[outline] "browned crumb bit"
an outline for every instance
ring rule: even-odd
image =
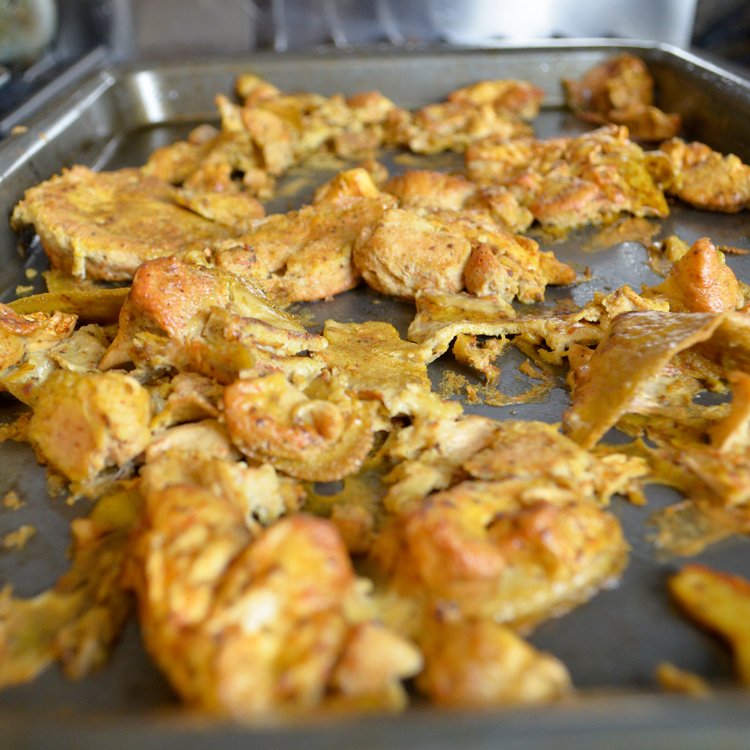
[[[705,697],[710,695],[711,691],[710,687],[706,681],[697,674],[681,669],[671,663],[663,662],[657,666],[656,673],[656,678],[661,688],[668,692],[684,694],[699,697]]]
[[[19,550],[24,548],[26,544],[36,533],[36,528],[29,524],[24,524],[14,531],[7,533],[2,540],[2,547],[7,550]]]
[[[26,502],[22,500],[14,490],[9,490],[2,499],[2,503],[5,508],[12,510],[17,510],[24,506]]]
[[[27,412],[22,414],[16,419],[10,423],[0,424],[0,443],[10,440],[18,442],[27,442],[27,431],[31,413]]]
[[[46,479],[47,491],[50,497],[56,497],[63,493],[67,485],[65,477],[57,472],[48,470]],[[67,504],[72,505],[72,502]]]

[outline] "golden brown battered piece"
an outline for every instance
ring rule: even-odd
[[[213,713],[240,718],[314,710],[321,706],[392,709],[403,707],[406,699],[400,680],[417,672],[421,661],[414,647],[372,620],[372,610],[359,589],[345,548],[331,523],[299,514],[282,520],[254,536],[243,525],[243,511],[229,499],[187,483],[147,493],[144,525],[135,539],[127,583],[136,591],[146,646],[181,697],[191,705]]]
[[[411,170],[392,178],[383,186],[383,190],[397,197],[401,206],[428,217],[433,213],[438,217],[449,216],[453,213],[493,222],[504,231],[519,232],[527,229],[533,221],[533,217],[528,209],[522,206],[510,191],[493,187],[479,187],[462,176],[427,170]]]
[[[413,112],[397,109],[390,113],[388,123],[390,143],[407,147],[416,153],[431,154],[447,150],[463,151],[469,144],[481,138],[492,136],[509,138],[530,134],[531,128],[524,122],[537,116],[544,92],[524,81],[497,80],[480,82],[452,92],[446,102],[429,104]]]
[[[98,373],[78,374],[58,370],[48,378],[34,405],[34,409],[29,426],[29,440],[43,459],[73,482],[86,482],[93,479],[105,468],[113,466],[120,467],[140,454],[152,440],[149,425],[151,414],[149,394],[135,379],[122,373]]]
[[[284,214],[273,214],[262,220],[240,238],[254,255],[262,271],[252,273],[253,278],[271,298],[282,304],[298,301],[311,301],[325,299],[355,287],[360,282],[360,275],[352,260],[353,247],[359,235],[379,220],[385,210],[394,203],[394,198],[380,192],[365,169],[358,168],[341,173],[330,184],[319,189],[314,203]]]
[[[354,246],[353,260],[368,285],[382,293],[397,297],[412,298],[420,292],[457,293],[464,289],[477,296],[490,296],[510,302],[515,299],[527,303],[542,300],[546,284],[564,284],[573,282],[576,276],[570,267],[556,260],[551,252],[541,253],[535,240],[501,230],[494,222],[475,217],[469,212],[431,212],[421,216],[405,209],[392,209],[385,212],[380,220],[362,232]]]
[[[670,592],[687,614],[701,625],[717,633],[729,642],[734,653],[736,669],[740,682],[746,686],[750,686],[750,582],[744,578],[713,570],[702,565],[694,564],[686,566],[669,580]]]
[[[130,294],[121,311],[118,333],[101,362],[102,369],[110,369],[131,361],[141,367],[162,370],[174,367],[204,374],[226,383],[231,382],[242,371],[263,373],[297,367],[316,367],[308,358],[293,362],[296,353],[316,350],[326,345],[325,340],[307,332],[296,319],[272,305],[251,282],[228,271],[213,267],[186,263],[175,258],[162,258],[143,264],[136,272]]]
[[[224,418],[233,442],[249,458],[270,463],[290,476],[311,481],[336,481],[358,469],[373,446],[375,402],[353,398],[338,390],[326,394],[326,398],[312,398],[289,382],[281,373],[259,378],[237,381],[226,388],[224,394]]]
[[[117,281],[130,279],[138,266],[145,261],[164,256],[184,253],[193,248],[201,249],[236,233],[225,225],[210,221],[182,207],[175,202],[172,188],[160,179],[145,175],[136,169],[96,173],[83,166],[75,166],[29,190],[14,210],[11,221],[16,230],[28,225],[33,226],[52,265],[78,277]]]
[[[362,324],[327,321],[322,334],[330,344],[316,356],[323,361],[333,376],[347,392],[363,400],[374,399],[382,403],[385,411],[385,426],[390,427],[389,419],[399,416],[438,418],[460,413],[460,404],[440,399],[432,390],[422,347],[401,339],[393,326],[385,322],[369,321]]]
[[[446,619],[479,618],[526,627],[584,601],[620,573],[628,550],[616,518],[602,510],[599,504],[646,470],[642,462],[602,462],[557,432],[552,426],[533,422],[495,422],[475,417],[444,423],[440,432],[418,425],[410,430],[417,443],[410,451],[402,436],[395,444],[407,459],[391,476],[394,483],[383,502],[392,514],[370,552],[388,590],[416,600],[427,614],[440,611]]]
[[[590,501],[574,499],[574,491],[562,491],[552,482],[509,479],[492,481],[467,480],[410,505],[384,527],[371,553],[390,590],[423,603],[428,611],[454,611],[456,617],[481,618],[526,628],[548,617],[558,615],[588,599],[602,587],[616,579],[624,565],[628,549],[617,519]]]
[[[412,298],[416,292],[424,290],[455,292],[461,291],[464,285],[464,269],[472,251],[471,243],[466,239],[448,230],[440,224],[405,210],[393,208],[388,210],[374,223],[366,227],[354,245],[353,258],[354,264],[368,285],[381,293],[402,298]]]
[[[736,275],[725,263],[723,255],[708,238],[699,238],[681,258],[674,263],[664,282],[650,289],[649,293],[661,295],[667,298],[671,310],[678,312],[712,312],[716,313],[741,308],[746,302]]]
[[[696,208],[719,212],[734,213],[750,207],[750,167],[734,154],[724,155],[699,142],[686,142],[678,138],[673,138],[661,144],[658,151],[648,153],[649,169],[666,192],[677,197]]]
[[[733,369],[744,369],[750,361],[750,323],[746,314],[732,311],[715,314],[697,313],[632,312],[618,316],[592,356],[576,375],[572,404],[563,417],[566,433],[583,446],[591,447],[627,412],[643,413],[660,412],[671,402],[677,405],[689,405],[693,397],[701,388],[701,380],[710,382]],[[693,349],[700,344],[700,350],[681,360],[678,355]]]
[[[10,307],[0,303],[0,391],[9,391],[17,398],[25,403],[32,403],[39,385],[43,383],[55,366],[49,355],[52,351],[73,334],[77,318],[70,314],[57,312],[50,314],[39,312],[27,315],[18,314]]]
[[[481,185],[495,185],[507,188],[544,228],[566,230],[590,224],[598,224],[611,220],[621,213],[628,213],[641,217],[666,217],[669,212],[664,194],[652,178],[644,151],[629,139],[625,127],[607,126],[583,135],[540,140],[530,137],[510,139],[488,138],[472,144],[466,151],[465,158],[469,178]]]
[[[667,114],[653,105],[654,95],[654,82],[644,61],[633,55],[627,53],[609,59],[588,70],[580,80],[563,79],[567,104],[580,119],[599,125],[610,123],[626,126],[633,138],[643,140],[663,140],[676,136],[681,126],[681,117],[677,114]]]
[[[416,687],[439,706],[475,708],[488,706],[541,703],[560,698],[571,691],[570,678],[564,665],[552,656],[538,651],[509,628],[486,619],[461,620],[456,622],[444,621],[436,614],[426,626],[419,639],[425,663],[424,670],[417,676]]]

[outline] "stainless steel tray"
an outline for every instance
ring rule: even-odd
[[[33,683],[0,692],[0,746],[42,748],[241,747],[254,746],[291,748],[302,742],[309,747],[485,747],[628,748],[633,747],[746,748],[750,739],[750,698],[732,687],[732,664],[725,647],[678,615],[666,596],[665,579],[682,561],[659,557],[647,538],[648,519],[655,510],[675,500],[676,494],[657,488],[644,509],[617,500],[612,507],[622,521],[633,552],[621,584],[564,617],[542,624],[531,637],[534,643],[560,657],[570,669],[580,695],[563,705],[484,712],[445,712],[419,705],[398,717],[326,717],[285,726],[242,728],[183,715],[165,682],[145,657],[135,625],[130,625],[108,668],[80,683],[68,683],[54,668]],[[43,112],[26,130],[0,143],[0,204],[6,218],[26,188],[77,162],[104,169],[143,163],[150,151],[185,134],[193,124],[215,119],[214,94],[230,91],[235,75],[251,68],[284,89],[306,89],[328,93],[378,89],[402,105],[411,107],[442,98],[449,90],[481,78],[514,77],[529,79],[546,91],[546,105],[535,127],[541,136],[581,131],[582,127],[562,106],[561,77],[574,77],[609,55],[625,50],[645,57],[655,77],[662,108],[683,114],[686,135],[750,161],[750,82],[695,55],[662,45],[600,41],[549,43],[533,47],[506,46],[495,49],[321,54],[307,57],[260,55],[249,59],[104,70]],[[52,584],[65,569],[69,519],[87,510],[85,501],[69,508],[62,499],[48,499],[43,475],[26,445],[0,444],[0,495],[13,488],[28,502],[20,511],[0,510],[0,536],[24,523],[34,523],[38,533],[23,551],[0,552],[0,584],[10,582],[20,595],[31,595]],[[603,252],[585,252],[591,233],[581,232],[552,247],[561,259],[592,270],[592,280],[575,288],[553,291],[549,296],[586,301],[594,290],[653,281],[640,244],[623,241]],[[676,206],[661,234],[678,233],[688,241],[707,234],[718,243],[750,248],[750,214],[715,215]],[[358,320],[386,315],[403,333],[414,312],[409,304],[390,302],[371,306],[372,293],[362,289],[307,308],[318,319]],[[664,659],[708,677],[718,687],[715,697],[704,701],[659,694],[653,676],[655,666]],[[28,283],[23,271],[40,260],[17,252],[18,240],[5,221],[0,222],[0,299],[12,298],[16,284]],[[567,402],[566,391],[557,387],[544,402],[501,408],[467,405],[467,411],[557,422]],[[711,547],[697,559],[723,570],[750,576],[750,539],[737,537]],[[730,257],[728,261],[743,280],[750,283],[750,257]],[[0,420],[9,420],[18,407],[0,395]],[[519,388],[509,362],[507,388]],[[432,373],[437,380],[449,362],[438,362]]]

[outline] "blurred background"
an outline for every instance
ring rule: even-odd
[[[510,40],[579,37],[614,37],[662,41],[707,52],[743,74],[750,76],[750,1],[741,0],[523,0],[367,0],[0,0],[0,125],[9,112],[30,112],[42,97],[49,98],[99,66],[112,62],[239,55],[261,49],[279,52],[310,51],[333,46],[341,48],[377,45],[385,50],[433,45],[488,45]]]

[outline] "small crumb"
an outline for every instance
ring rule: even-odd
[[[25,503],[14,490],[9,490],[2,499],[2,503],[5,508],[12,510],[17,510],[24,506]]]
[[[31,416],[31,412],[25,412],[19,416],[16,420],[6,424],[0,424],[0,443],[10,440],[17,442],[27,442],[28,424]]]
[[[529,378],[534,379],[542,380],[543,376],[541,372],[535,367],[529,359],[526,359],[519,367],[519,371],[528,376]]]
[[[671,663],[663,662],[658,665],[656,671],[656,679],[663,690],[669,692],[702,697],[710,695],[711,691],[710,687],[704,679],[696,674],[679,668]]]
[[[36,269],[32,268],[27,268],[25,271],[25,275],[27,279],[32,280],[30,279],[34,279],[38,276],[38,272]]]
[[[24,548],[27,543],[36,533],[36,528],[29,524],[24,524],[16,530],[5,535],[2,540],[2,545],[5,550],[19,550]]]
[[[20,135],[28,132],[28,127],[24,125],[15,125],[11,130],[11,135]]]
[[[736,255],[740,256],[749,254],[750,250],[733,246],[720,245],[716,248],[720,251],[726,254]]]
[[[64,491],[67,485],[67,481],[63,475],[53,471],[48,471],[47,476],[47,491],[50,497],[57,497]]]
[[[31,293],[34,289],[33,285],[18,285],[15,289],[16,296],[19,296]]]

